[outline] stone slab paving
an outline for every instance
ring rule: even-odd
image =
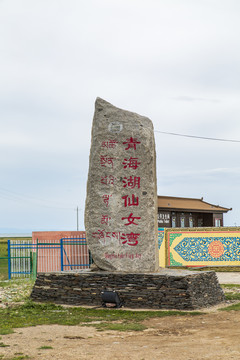
[[[218,278],[220,284],[240,284],[240,272],[216,272],[216,274]]]

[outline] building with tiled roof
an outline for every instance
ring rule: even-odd
[[[164,196],[158,196],[158,226],[161,227],[202,227],[223,226],[223,213],[227,213],[231,209],[223,207],[218,205],[214,205],[203,201],[203,198],[199,199],[193,198],[187,198]]]

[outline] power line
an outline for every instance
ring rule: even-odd
[[[71,207],[66,207],[66,205],[65,204],[61,204],[53,200],[48,199],[47,201],[43,199],[37,199],[37,198],[26,195],[20,194],[0,187],[0,198],[20,203],[27,202],[33,204],[33,205],[48,208],[54,208],[67,210],[71,210],[73,208]]]
[[[229,142],[240,143],[240,140],[225,139],[219,138],[204,137],[200,136],[191,135],[183,134],[168,132],[161,131],[155,130],[154,132],[170,135],[179,136],[183,137],[194,138],[208,140],[216,141]]]
[[[77,232],[79,229],[79,215],[78,217],[79,209],[77,205],[77,209],[75,209],[77,212]]]

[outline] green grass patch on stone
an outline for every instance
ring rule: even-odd
[[[53,349],[53,347],[51,346],[42,346],[37,349],[42,350]]]

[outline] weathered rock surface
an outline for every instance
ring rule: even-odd
[[[158,269],[157,228],[157,201],[156,178],[156,160],[153,127],[151,120],[135,113],[119,109],[98,97],[95,106],[95,111],[92,128],[92,136],[85,213],[85,225],[87,241],[95,264],[101,269],[111,271],[142,272],[152,272]]]

